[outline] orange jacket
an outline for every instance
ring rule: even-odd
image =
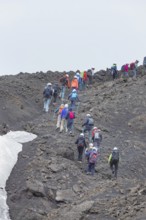
[[[58,113],[59,114],[61,114],[63,109],[64,109],[64,106],[60,106]]]
[[[75,79],[73,79],[71,83],[71,87],[74,88],[78,89],[78,81],[75,77]]]

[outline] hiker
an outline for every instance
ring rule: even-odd
[[[88,167],[87,174],[89,174],[94,175],[95,171],[95,166],[97,161],[98,155],[97,150],[94,146],[91,151],[87,151],[86,154],[87,155],[89,159],[88,160]]]
[[[112,68],[111,66],[111,71],[113,79],[114,81],[117,77],[117,65],[115,64],[113,64]]]
[[[86,70],[85,72],[84,70],[83,79],[83,89],[86,89],[88,79],[87,74]]]
[[[96,127],[94,127],[92,131],[92,137],[94,148],[95,146],[98,150],[100,147],[100,145],[102,141],[102,134],[100,132],[102,131]]]
[[[62,104],[58,107],[60,108],[56,108],[58,109],[54,112],[58,114],[57,119],[56,130],[60,128],[61,124],[61,115],[62,111],[64,108],[64,104]]]
[[[54,106],[55,105],[57,100],[57,96],[58,97],[61,90],[61,89],[58,84],[59,83],[55,83],[53,86],[53,99],[54,97],[53,102]]]
[[[70,108],[71,106],[74,110],[75,107],[75,103],[78,101],[80,101],[78,97],[78,95],[76,89],[73,89],[71,93],[69,94],[68,99],[69,100],[71,101]]]
[[[78,85],[79,87],[78,82],[78,80],[77,76],[74,76],[74,77],[71,83],[71,88],[74,89],[78,90]]]
[[[81,163],[82,160],[84,148],[86,149],[87,147],[86,142],[84,136],[84,135],[82,132],[79,137],[77,139],[75,143],[76,145],[77,143],[78,157],[78,161],[80,161]]]
[[[78,86],[79,90],[82,90],[82,79],[79,72],[78,70],[75,76],[77,77],[78,81]]]
[[[87,159],[87,164],[89,161],[89,156],[93,148],[93,143],[89,143],[89,148],[88,146],[85,150],[85,155]],[[86,172],[88,170],[87,168]]]
[[[67,123],[67,129],[70,135],[71,134],[72,134],[73,129],[73,125],[75,117],[75,112],[73,112],[72,108],[69,108],[69,110],[66,117]]]
[[[143,64],[143,65],[146,70],[146,57],[144,57]]]
[[[92,135],[91,132],[94,125],[94,121],[90,114],[87,114],[85,120],[84,124],[81,126],[85,128],[83,128],[83,133],[88,132],[88,138],[91,143],[92,139]]]
[[[61,100],[63,101],[64,100],[66,88],[70,88],[70,85],[69,76],[70,75],[66,74],[60,79],[61,87]]]
[[[48,83],[43,92],[44,102],[44,111],[47,112],[49,111],[49,106],[51,102],[53,93],[52,86],[52,84],[50,83]]]
[[[136,78],[137,74],[137,69],[139,61],[137,59],[136,61],[130,64],[130,69],[132,73],[132,77],[135,78]]]
[[[126,64],[122,66],[121,69],[122,73],[121,77],[126,78],[124,77],[128,78],[129,76],[128,72],[129,70],[129,66],[130,65]]]
[[[61,121],[60,130],[60,134],[65,128],[66,133],[68,131],[67,128],[67,122],[66,117],[68,113],[68,104],[65,104],[65,105],[61,113]]]
[[[92,78],[92,72],[90,68],[87,72],[87,75],[90,86],[92,84],[92,80],[93,76]]]
[[[117,175],[119,160],[119,152],[117,147],[114,147],[112,152],[109,157],[108,161],[110,165],[111,171],[112,169],[112,173],[117,179]]]
[[[96,78],[95,77],[95,68],[92,67],[91,69],[92,75],[92,79]]]

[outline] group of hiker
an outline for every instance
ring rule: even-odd
[[[73,78],[71,82],[70,79],[69,74],[65,74],[60,80],[52,85],[52,83],[48,83],[44,89],[43,93],[44,97],[44,111],[49,113],[49,108],[51,101],[55,105],[59,97],[62,103],[56,108],[54,112],[57,116],[56,128],[61,134],[64,130],[68,135],[72,135],[74,132],[74,120],[78,112],[78,108],[80,103],[80,99],[78,94],[88,86],[92,85],[92,81],[94,77],[94,67],[90,70],[82,72],[77,71]],[[90,113],[87,113],[82,124],[82,131],[81,133],[75,142],[77,146],[78,157],[78,161],[81,163],[83,159],[83,154],[87,160],[87,167],[85,170],[87,174],[94,175],[95,171],[95,166],[101,154],[101,147],[102,137],[101,130],[94,125],[94,120]],[[109,158],[109,161],[112,172],[117,178],[117,172],[119,159],[114,161],[113,154],[116,150],[114,148],[113,151]],[[66,101],[66,92],[67,88],[69,94]],[[118,153],[118,148],[117,151]]]
[[[121,77],[124,78],[129,78],[129,74],[132,75],[133,78],[136,78],[137,76],[137,69],[139,61],[137,59],[136,61],[129,64],[127,63],[123,65],[122,64],[121,71]],[[116,78],[119,78],[119,74],[117,73],[119,73],[117,69],[117,64],[114,63],[111,68],[110,71],[114,81]]]

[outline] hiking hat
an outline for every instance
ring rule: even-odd
[[[89,148],[93,148],[93,143],[89,143]]]
[[[72,92],[76,92],[76,89],[73,89]]]
[[[64,76],[69,77],[69,75],[67,74]]]
[[[78,72],[75,74],[78,76],[81,74]]]
[[[95,147],[94,146],[92,150],[97,151],[97,148]]]
[[[65,104],[64,107],[67,108],[68,108],[68,104]]]
[[[92,115],[88,114],[85,116],[89,117]]]
[[[84,133],[82,133],[79,135],[84,137]]]
[[[64,107],[64,104],[61,104],[60,107]]]
[[[94,127],[93,130],[98,128],[96,127]]]
[[[52,84],[53,83],[48,83],[47,86],[51,86]]]
[[[119,148],[115,147],[114,146],[113,151],[117,151],[118,149]]]

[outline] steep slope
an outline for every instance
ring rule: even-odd
[[[134,81],[131,79],[124,81],[120,79],[114,82],[109,81],[105,82],[96,83],[85,92],[80,92],[79,96],[82,101],[75,122],[74,137],[59,133],[55,131],[55,123],[56,119],[53,118],[53,112],[46,114],[42,113],[41,94],[40,88],[45,80],[51,79],[49,75],[38,83],[38,76],[35,85],[35,78],[30,82],[37,95],[33,96],[32,109],[28,111],[27,102],[29,103],[29,108],[31,109],[30,100],[30,94],[21,101],[25,107],[22,116],[30,113],[26,120],[18,124],[20,127],[37,134],[38,138],[33,142],[25,145],[17,163],[13,170],[7,183],[8,203],[12,220],[26,220],[39,219],[43,220],[52,219],[64,219],[75,220],[80,219],[84,220],[91,219],[109,220],[120,219],[118,220],[131,219],[140,220],[145,219],[146,213],[146,204],[145,200],[146,190],[145,176],[146,176],[145,162],[146,148],[145,144],[146,138],[145,134],[146,126],[146,116],[145,112],[146,102],[146,75]],[[76,147],[74,143],[81,129],[81,125],[85,115],[88,111],[92,114],[95,120],[95,124],[101,128],[103,135],[103,139],[101,156],[96,167],[96,173],[94,177],[89,176],[85,174],[86,160],[81,164],[76,161],[77,156]],[[111,150],[115,146],[119,147],[121,156],[118,178],[117,181],[113,179],[107,162],[107,158]],[[24,95],[28,94],[27,88],[23,93]],[[35,103],[35,96],[40,100]],[[24,88],[26,83],[23,75]],[[28,81],[30,76],[26,76]],[[55,80],[56,76],[51,76]],[[21,88],[17,85],[18,90]]]

